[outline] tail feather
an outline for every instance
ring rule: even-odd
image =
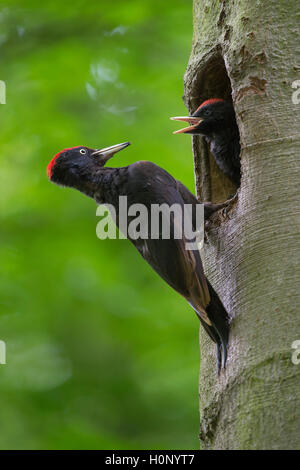
[[[207,325],[204,321],[200,320],[204,328],[210,337],[217,345],[217,369],[219,373],[221,369],[226,367],[227,354],[227,350],[229,335],[229,318],[228,314],[218,296],[208,281],[207,282],[211,299],[205,310],[212,324],[211,326]]]

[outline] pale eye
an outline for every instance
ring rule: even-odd
[[[82,154],[86,154],[86,150],[82,148],[81,150],[80,148],[80,153]]]

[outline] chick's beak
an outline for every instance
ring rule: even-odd
[[[189,126],[173,132],[173,134],[186,133],[188,133],[194,130],[203,120],[203,118],[199,117],[188,116],[186,117],[172,117],[169,119],[173,120],[187,122],[190,124]]]
[[[108,147],[96,150],[91,154],[94,156],[98,155],[102,157],[103,157],[107,160],[113,156],[116,153],[130,145],[130,142],[123,142],[125,143],[118,144]]]

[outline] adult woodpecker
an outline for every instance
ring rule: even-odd
[[[116,153],[128,146],[128,142],[97,150],[86,147],[76,147],[63,150],[56,155],[50,162],[47,169],[48,176],[51,181],[59,185],[75,188],[93,199],[99,204],[112,204],[116,211],[116,224],[119,225],[119,196],[127,196],[127,205],[142,204],[150,209],[154,204],[171,206],[176,203],[183,209],[184,204],[190,204],[193,209],[193,213],[190,217],[194,231],[196,230],[195,209],[199,203],[193,194],[180,182],[175,179],[167,172],[152,162],[146,161],[138,161],[128,166],[116,168],[104,167],[108,160]],[[195,311],[206,331],[211,338],[217,345],[217,364],[218,372],[226,364],[229,327],[229,320],[228,315],[218,296],[204,275],[203,267],[198,249],[186,250],[186,240],[184,234],[179,240],[174,237],[175,220],[173,216],[169,233],[173,234],[169,240],[159,236],[159,239],[135,239],[128,237],[142,256],[159,275],[174,289],[186,299]],[[222,204],[204,203],[204,218],[208,219],[213,212],[225,206],[226,203]]]
[[[240,152],[239,131],[236,121],[234,109],[231,103],[227,102],[222,99],[213,98],[203,102],[191,116],[183,117],[172,117],[169,119],[174,120],[187,122],[191,125],[174,132],[174,134],[182,133],[196,135],[203,135],[210,148],[210,150],[217,164],[224,174],[226,174],[236,185],[240,185],[241,172],[240,167]]]

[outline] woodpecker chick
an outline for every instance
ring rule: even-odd
[[[169,119],[179,121],[188,122],[190,125],[172,133],[177,134],[182,133],[194,135],[203,135],[217,164],[224,174],[226,175],[239,187],[241,176],[240,163],[240,150],[239,131],[236,121],[234,109],[231,103],[227,102],[222,99],[213,98],[203,102],[191,116],[183,117],[172,117]]]

